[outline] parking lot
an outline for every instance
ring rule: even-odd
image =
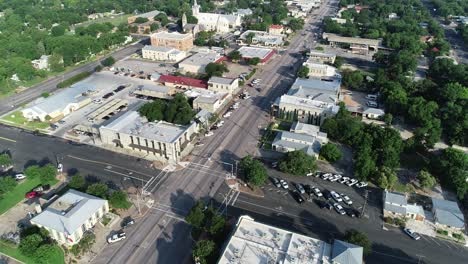
[[[98,125],[109,119],[112,115],[116,114],[122,110],[129,109],[135,109],[146,101],[131,95],[130,93],[139,87],[147,85],[155,85],[155,82],[145,79],[141,79],[136,76],[132,77],[118,74],[108,71],[105,71],[94,74],[78,84],[85,85],[96,92],[90,96],[92,102],[67,116],[56,124],[56,129],[51,129],[51,134],[61,137],[78,137],[81,141],[86,140],[91,141],[91,137],[75,134],[73,130],[78,124],[84,127],[90,127],[94,125]]]
[[[122,60],[116,62],[113,66],[115,68],[123,69],[127,71],[130,70],[134,72],[134,73],[138,73],[142,71],[146,74],[151,74],[156,72],[163,74],[168,74],[176,71],[175,64],[158,62],[147,60],[142,59],[135,57],[131,57],[126,59]]]

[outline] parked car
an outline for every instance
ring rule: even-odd
[[[354,218],[355,217],[357,216],[356,211],[355,209],[351,208],[346,208],[344,209],[347,215]]]
[[[333,199],[338,202],[342,202],[342,199],[339,194],[334,191],[331,191],[330,193]]]
[[[122,240],[126,238],[126,236],[125,232],[121,231],[117,233],[112,235],[111,236],[107,238],[107,242],[110,243],[114,243]]]
[[[40,185],[34,188],[32,191],[37,192],[41,192],[48,191],[50,189],[50,185],[48,184],[44,184],[46,185]]]
[[[349,179],[349,177],[342,177],[338,182],[342,184],[346,183]]]
[[[304,194],[305,192],[305,190],[302,184],[298,183],[296,183],[294,184],[296,189],[297,189],[300,194]]]
[[[232,112],[227,112],[222,116],[225,118],[230,117],[232,114]]]
[[[312,195],[313,192],[312,187],[311,185],[307,184],[305,185],[304,186],[305,191],[308,195]]]
[[[26,175],[22,174],[23,173],[19,173],[15,175],[15,180],[18,180],[16,181],[22,180],[26,178]]]
[[[346,184],[346,185],[351,186],[356,185],[354,184],[358,183],[358,180],[356,179],[350,179]]]
[[[215,134],[211,131],[210,131],[206,133],[205,132],[205,137],[209,137],[214,135]]]
[[[334,203],[333,206],[335,208],[336,212],[342,215],[346,214],[345,210],[344,209],[340,204],[336,203]]]
[[[282,179],[280,180],[281,186],[285,189],[289,189],[289,186],[287,182]]]
[[[31,191],[31,192],[26,193],[25,198],[30,199],[35,198],[40,196],[40,193],[35,191]]]
[[[292,193],[292,195],[296,201],[300,204],[304,203],[304,199],[303,198],[300,194],[300,193],[294,190]]]
[[[274,185],[279,188],[281,188],[281,184],[279,180],[276,178],[272,177],[271,180]]]
[[[323,197],[328,200],[332,198],[331,194],[328,190],[324,190],[323,193]]]
[[[131,217],[126,217],[123,221],[122,223],[122,227],[125,228],[126,228],[134,224],[135,224],[134,218],[133,220]]]
[[[57,166],[57,171],[60,173],[64,172],[63,171],[63,164],[59,163]]]
[[[60,124],[64,124],[67,122],[64,120],[59,120],[58,123]]]
[[[344,203],[348,204],[346,205],[351,205],[353,203],[351,199],[346,195],[342,193],[340,195],[342,198]]]
[[[419,240],[420,238],[419,234],[408,228],[404,228],[404,232],[413,239],[415,240]]]
[[[322,209],[326,207],[327,202],[317,199],[314,199],[314,201],[319,207],[320,208]]]
[[[278,166],[278,162],[272,162],[271,165],[272,168],[276,168]]]
[[[323,195],[320,190],[316,187],[314,187],[313,190],[314,194],[318,197],[322,197]]]
[[[365,187],[369,184],[366,182],[360,182],[356,184],[356,187],[360,188]]]

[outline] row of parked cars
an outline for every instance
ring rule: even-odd
[[[355,186],[359,188],[365,187],[368,185],[367,182],[359,182],[359,180],[352,178],[340,175],[340,174],[327,173],[321,172],[316,172],[314,177],[319,177],[323,179],[323,180],[327,180],[331,182],[338,182],[342,184],[344,184],[351,187],[351,186]],[[311,173],[306,176],[311,176],[315,174]]]
[[[300,204],[304,203],[306,199],[303,196],[307,196],[310,201],[314,195],[317,199],[315,201],[320,208],[335,209],[336,212],[342,215],[346,214],[351,217],[355,217],[359,215],[359,212],[350,206],[354,203],[350,198],[350,197],[343,193],[338,193],[334,191],[330,191],[326,190],[321,191],[318,187],[307,184],[293,183],[294,189],[291,194],[296,201]],[[289,189],[289,185],[284,179],[271,178],[273,184],[278,188]],[[342,207],[341,203],[349,207]],[[323,197],[325,201],[319,199]]]

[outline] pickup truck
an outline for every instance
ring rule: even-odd
[[[33,189],[33,192],[41,192],[46,191],[50,189],[50,185],[48,184],[44,185],[41,185]]]

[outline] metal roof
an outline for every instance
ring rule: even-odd
[[[407,204],[407,199],[405,195],[400,193],[392,192],[385,191],[385,203],[388,203],[393,204],[406,206]]]
[[[226,84],[229,85],[233,83],[236,79],[228,78],[219,77],[213,76],[208,81],[208,83],[222,84]]]
[[[345,264],[361,264],[363,263],[362,258],[363,260],[363,248],[359,246],[339,240],[335,240],[333,244],[332,253],[332,260],[334,263]]]
[[[106,200],[84,193],[71,189],[55,201],[41,213],[31,219],[31,222],[57,231],[63,233],[72,234],[86,222],[95,213],[106,204]]]
[[[172,51],[172,50],[176,50],[174,48],[166,47],[156,46],[148,45],[144,45],[146,46],[141,49],[144,50],[149,50],[153,51],[164,52],[168,53]]]
[[[434,198],[432,198],[433,209],[435,213],[436,222],[445,225],[459,228],[463,228],[465,224],[464,223],[464,216],[456,202]]]
[[[358,38],[354,37],[345,37],[330,33],[323,33],[323,38],[328,40],[328,41],[345,43],[367,45],[378,46],[381,44],[381,40],[375,39]]]
[[[291,88],[288,92],[289,95],[295,95],[299,91],[303,91],[305,95],[315,94],[320,92],[325,93],[332,95],[338,95],[341,85],[341,80],[333,78],[334,79],[309,79],[297,78]]]

